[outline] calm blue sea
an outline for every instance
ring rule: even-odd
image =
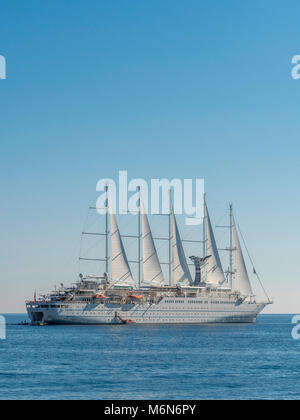
[[[23,315],[7,315],[7,341],[0,341],[0,399],[300,399],[300,341],[293,340],[291,336],[291,315],[262,315],[256,324],[249,325],[201,326],[142,326],[132,325],[110,326],[68,326],[24,327],[15,325],[27,317]]]

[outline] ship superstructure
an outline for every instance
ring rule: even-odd
[[[107,191],[107,201],[105,243],[106,254],[104,259],[106,271],[103,275],[91,276],[80,274],[80,279],[70,288],[61,287],[53,292],[40,298],[26,303],[28,314],[33,324],[121,324],[130,323],[155,324],[192,323],[196,324],[211,323],[245,323],[254,322],[265,306],[272,303],[269,298],[264,302],[257,302],[253,292],[243,254],[238,227],[234,219],[232,206],[230,206],[230,225],[226,227],[230,233],[230,246],[225,250],[229,252],[229,269],[224,273],[207,205],[204,202],[204,224],[202,244],[203,248],[202,256],[192,256],[187,260],[174,210],[170,204],[169,225],[169,238],[164,238],[169,244],[168,279],[165,274],[160,261],[148,217],[140,200],[138,219],[138,256],[135,262],[138,266],[138,278],[134,279],[116,217],[109,202],[109,197]],[[192,263],[195,267],[194,279],[189,268]]]

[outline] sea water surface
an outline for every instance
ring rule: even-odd
[[[193,325],[153,326],[127,325],[103,326],[47,326],[43,327],[19,326],[17,323],[27,318],[23,315],[7,315],[7,340],[0,340],[0,399],[178,399],[300,399],[300,341],[294,340],[291,335],[292,327],[292,315],[262,315],[255,324],[200,326]]]

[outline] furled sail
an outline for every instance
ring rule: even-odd
[[[179,284],[184,285],[192,285],[193,283],[189,268],[186,259],[182,244],[182,242],[179,231],[175,215],[173,210],[173,216],[172,214],[173,222],[173,238],[172,242],[173,256],[173,285]]]
[[[207,283],[215,285],[221,285],[225,283],[225,278],[220,258],[215,239],[207,206],[205,205],[205,216],[206,238],[206,252],[207,256],[210,256],[205,267],[207,275],[206,282]]]
[[[235,288],[244,296],[252,296],[253,294],[251,285],[246,266],[242,251],[238,233],[235,221],[233,217],[233,235],[235,251]]]
[[[115,283],[122,283],[134,286],[134,280],[131,272],[126,254],[123,244],[115,215],[110,207],[110,214],[111,236],[112,264],[112,281]]]
[[[142,212],[141,218],[142,216],[143,248],[143,283],[151,285],[162,285],[164,282],[164,277],[159,260],[156,249],[152,234],[149,223],[148,218],[142,205],[141,204]]]

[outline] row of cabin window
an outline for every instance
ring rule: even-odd
[[[188,300],[188,303],[197,304],[209,304],[209,302],[210,301],[204,301],[192,300]],[[224,301],[211,301],[210,303],[213,304],[230,304],[230,305],[234,304],[234,302]],[[178,304],[180,303],[184,303],[184,301],[167,300],[164,302],[169,303],[174,303]]]

